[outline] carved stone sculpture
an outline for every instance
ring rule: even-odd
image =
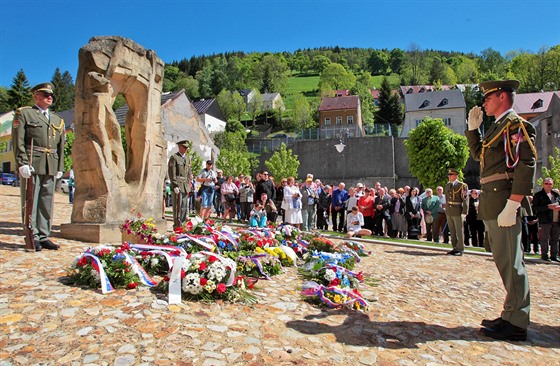
[[[76,188],[71,224],[62,226],[62,233],[64,237],[95,242],[118,241],[120,237],[118,226],[135,212],[141,213],[146,217],[161,218],[163,184],[166,168],[166,144],[164,140],[160,116],[160,105],[164,68],[164,64],[152,50],[148,50],[129,39],[117,36],[93,37],[79,52],[79,68],[76,83],[75,106],[75,138],[72,151]],[[129,108],[125,118],[126,152],[122,147],[120,127],[112,108],[118,94],[123,94]]]

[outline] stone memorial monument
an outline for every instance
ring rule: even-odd
[[[159,229],[165,231],[166,225],[161,216],[163,182],[166,172],[166,144],[164,140],[160,116],[164,64],[152,50],[148,50],[131,40],[117,36],[93,37],[79,52],[79,66],[76,83],[75,100],[75,139],[73,143],[72,154],[76,186],[76,190],[71,222],[62,226],[62,237],[89,242],[118,242],[121,236],[119,225],[136,213],[156,219]],[[129,108],[125,118],[126,151],[123,150],[120,127],[112,107],[118,94],[123,94]]]

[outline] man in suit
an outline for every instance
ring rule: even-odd
[[[528,213],[532,212],[527,197],[533,193],[533,184],[536,168],[535,129],[530,123],[517,115],[513,108],[515,92],[519,85],[517,80],[505,80],[479,83],[479,87],[484,96],[483,107],[487,115],[495,117],[495,121],[482,137],[479,128],[482,121],[482,109],[476,105],[469,111],[468,122],[468,129],[465,133],[472,157],[480,162],[482,192],[480,196],[479,211],[479,218],[483,220],[486,228],[493,257],[506,291],[506,295],[501,316],[493,320],[482,320],[483,334],[496,339],[516,341],[526,340],[530,309],[530,294],[521,241],[521,221],[517,210],[522,204]]]
[[[173,213],[174,223],[174,228],[181,227],[186,220],[188,212],[189,195],[191,192],[190,178],[192,174],[191,167],[191,161],[188,152],[191,147],[191,143],[185,140],[177,143],[178,151],[169,158],[168,165],[168,176],[171,184]]]
[[[54,193],[56,180],[62,177],[64,166],[64,155],[65,136],[64,121],[57,115],[49,111],[54,99],[54,86],[50,83],[43,83],[31,88],[35,105],[32,107],[22,107],[16,110],[12,126],[12,141],[14,149],[14,154],[20,177],[24,179],[32,179],[34,190],[32,221],[35,251],[43,249],[58,250],[59,246],[49,239],[52,223],[52,215],[54,199]],[[26,184],[21,183],[22,217],[24,216],[24,207],[26,192]],[[33,156],[31,163],[30,159],[31,153]]]
[[[450,238],[453,249],[447,253],[448,255],[461,256],[464,250],[463,222],[468,210],[467,192],[468,188],[466,184],[458,180],[458,170],[451,168],[448,171],[448,175],[449,181],[444,188],[446,203],[446,213],[447,221],[450,233]]]

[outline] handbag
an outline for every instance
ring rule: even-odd
[[[225,198],[227,202],[233,202],[237,200],[237,195],[234,193],[227,193],[229,194],[225,194]]]

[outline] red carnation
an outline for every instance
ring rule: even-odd
[[[170,237],[170,241],[176,243],[177,241],[177,239],[175,235],[173,235]]]
[[[213,256],[210,256],[208,259],[209,262],[212,263],[216,262],[217,261],[217,257]]]
[[[186,276],[186,271],[183,269],[181,269],[181,277],[183,280]]]
[[[363,273],[361,272],[359,272],[356,276],[356,277],[359,281],[363,281],[364,277]]]
[[[185,225],[185,230],[190,232],[193,229],[193,225],[191,221],[188,221]]]
[[[133,282],[131,283],[130,283],[127,285],[128,289],[133,289],[137,287],[138,287],[138,283],[134,282]]]
[[[130,268],[126,267],[128,268],[125,268],[125,272],[127,273],[130,272]]]
[[[184,233],[184,229],[182,227],[178,227],[174,229],[174,232],[178,234],[180,234]],[[192,227],[192,224],[191,225]]]
[[[222,283],[221,283],[217,285],[216,290],[219,293],[224,293],[226,290],[226,285]]]
[[[336,279],[333,279],[329,285],[332,286],[336,286],[340,285],[340,279],[338,278],[334,278]]]
[[[204,271],[207,267],[206,262],[201,262],[199,265],[199,269],[200,271]]]
[[[170,278],[170,277],[166,275],[166,276],[163,277],[163,281],[168,282],[169,282]]]
[[[201,277],[200,280],[200,284],[201,286],[205,286],[207,283],[207,279],[203,277]]]

